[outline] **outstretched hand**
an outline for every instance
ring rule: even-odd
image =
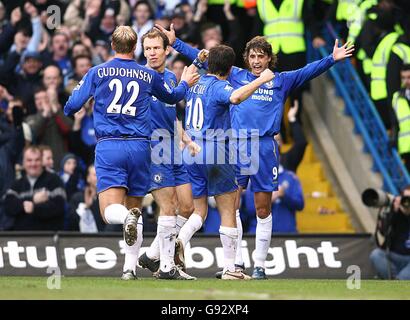
[[[167,37],[171,46],[173,45],[176,40],[176,36],[173,23],[170,25],[170,29],[169,31],[159,24],[155,24],[155,28],[156,28],[165,34]]]
[[[343,46],[339,47],[338,46],[339,41],[336,38],[335,43],[333,50],[333,57],[335,61],[339,61],[344,59],[348,57],[351,57],[355,49],[354,50],[354,45],[349,42],[349,41],[344,44]]]

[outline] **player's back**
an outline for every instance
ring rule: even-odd
[[[115,58],[107,62],[93,68],[91,75],[95,86],[94,124],[97,138],[110,137],[132,136],[139,137],[149,137],[151,134],[151,127],[149,101],[151,97],[152,85],[154,78],[154,71],[150,70],[145,67],[137,64],[134,60]]]
[[[230,127],[229,106],[230,102],[229,98],[233,90],[228,81],[220,80],[215,75],[203,75],[195,86],[191,87],[187,94],[186,116],[185,127],[189,135],[204,139],[214,139],[215,135],[227,131]]]

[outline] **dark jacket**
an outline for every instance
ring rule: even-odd
[[[24,137],[22,127],[15,128],[12,124],[9,124],[5,118],[0,113],[0,230],[9,230],[13,224],[13,219],[6,215],[4,209],[3,196],[8,189],[9,189],[15,178],[15,173],[14,166],[22,152],[24,145]]]
[[[17,161],[20,154],[23,149],[24,145],[24,138],[23,131],[21,127],[16,129],[13,125],[8,123],[6,119],[0,113],[0,199],[2,196],[11,185],[15,177],[14,165]]]
[[[16,28],[9,22],[2,30],[2,32],[0,32],[0,54],[3,54],[7,52],[13,44],[14,40],[14,37],[16,33]]]
[[[66,196],[63,184],[58,176],[44,170],[37,180],[32,189],[26,176],[15,181],[11,187],[6,193],[4,202],[6,214],[15,218],[13,230],[31,230],[52,231],[63,230],[63,225],[65,209],[65,202]],[[23,205],[23,201],[32,201],[34,193],[45,188],[49,193],[49,200],[43,203],[35,204],[33,213],[29,214],[25,213]]]
[[[410,255],[410,216],[405,215],[400,211],[396,212],[392,211],[390,215],[390,223],[386,220],[382,221],[381,229],[381,233],[386,237],[384,242],[382,246],[383,250],[390,246],[390,250],[395,253],[405,255]],[[390,233],[389,232],[389,225],[391,226]]]
[[[54,162],[56,165],[56,170],[60,170],[60,163],[68,149],[67,147],[68,143],[68,136],[72,126],[73,120],[69,117],[65,116],[61,108],[56,114],[48,118],[43,117],[41,113],[37,113],[29,116],[26,119],[27,124],[29,125],[32,131],[34,141],[38,144],[44,144],[50,146],[53,151]]]

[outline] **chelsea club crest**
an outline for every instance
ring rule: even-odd
[[[162,181],[162,177],[161,174],[155,174],[154,176],[154,180],[156,183],[160,183]]]
[[[270,81],[265,84],[265,86],[268,90],[269,89],[273,88],[273,80]]]

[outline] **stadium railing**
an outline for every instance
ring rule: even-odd
[[[362,136],[364,143],[364,151],[371,154],[373,161],[373,171],[378,172],[383,176],[383,189],[388,192],[394,194],[398,194],[403,187],[410,184],[410,177],[398,154],[397,150],[389,145],[389,139],[385,128],[376,109],[354,67],[349,58],[330,68],[330,73],[334,81],[338,93],[345,102],[345,114],[352,117],[354,124],[354,132]],[[333,50],[334,41],[338,36],[331,24],[327,23],[324,33],[327,45],[316,50],[311,47],[311,41],[307,41],[310,45],[308,52],[308,60],[312,61],[316,59],[318,54],[322,57],[328,56]]]

